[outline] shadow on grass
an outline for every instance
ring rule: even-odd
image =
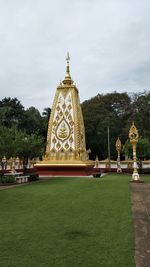
[[[77,230],[68,230],[64,232],[64,235],[66,239],[71,239],[69,240],[74,239],[81,238],[85,238],[89,236],[89,233],[85,231]]]

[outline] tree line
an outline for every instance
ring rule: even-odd
[[[41,116],[40,112],[35,107],[31,107],[25,110],[24,106],[21,103],[17,98],[5,98],[0,101],[0,162],[2,166],[2,159],[4,155],[8,159],[11,157],[18,157],[23,160],[24,166],[27,165],[29,157],[31,159],[37,157],[41,157],[44,153],[46,140],[47,126],[49,118],[50,112],[50,108],[45,108]]]
[[[131,96],[126,93],[113,92],[103,95],[104,94],[99,94],[89,100],[84,101],[82,104],[83,116],[84,118],[87,146],[91,148],[91,157],[93,160],[97,154],[100,159],[104,159],[108,157],[108,147],[107,142],[108,138],[107,133],[108,126],[110,131],[110,144],[111,158],[116,159],[117,155],[115,147],[115,143],[118,137],[119,137],[123,145],[121,153],[122,159],[126,155],[131,158],[132,152],[131,145],[128,139],[129,130],[133,121],[134,121],[137,128],[139,132],[140,137],[139,142],[137,148],[137,152],[138,157],[142,159],[146,159],[150,158],[150,92],[146,92],[133,94]]]
[[[150,158],[150,92],[145,92],[131,95],[131,96],[126,93],[113,92],[108,94],[100,94],[90,99],[85,101],[81,104],[82,108],[85,126],[85,131],[87,147],[91,149],[91,159],[95,159],[96,155],[98,155],[99,159],[104,159],[108,157],[107,134],[108,126],[110,131],[110,142],[111,158],[116,160],[117,153],[116,155],[115,143],[118,137],[119,136],[123,145],[122,148],[122,159],[124,156],[131,157],[132,151],[130,143],[128,139],[128,134],[132,121],[134,121],[139,131],[140,137],[138,145],[138,157],[142,159],[146,159]],[[44,153],[46,142],[47,129],[51,108],[44,108],[42,114],[33,106],[27,109],[26,110],[17,98],[5,98],[0,101],[0,160],[4,154],[8,158],[11,156],[18,156],[27,162],[28,158],[33,158],[38,156],[41,157]]]

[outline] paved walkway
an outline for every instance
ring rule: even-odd
[[[150,267],[150,183],[131,183],[131,196],[134,225],[135,245],[135,259],[136,267]]]
[[[27,184],[28,183],[20,183],[22,184],[18,184],[10,185],[0,186],[0,190],[8,189],[20,186]]]

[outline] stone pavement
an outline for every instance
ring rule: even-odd
[[[136,267],[150,267],[150,183],[131,183],[131,193],[132,209],[134,222],[134,226],[135,246],[135,259]]]

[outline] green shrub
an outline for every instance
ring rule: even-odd
[[[29,181],[34,181],[39,180],[39,176],[38,173],[30,173],[26,175],[29,175],[28,181],[31,182]]]
[[[11,175],[9,176],[5,176],[1,175],[0,178],[0,183],[4,184],[15,183],[15,177]]]

